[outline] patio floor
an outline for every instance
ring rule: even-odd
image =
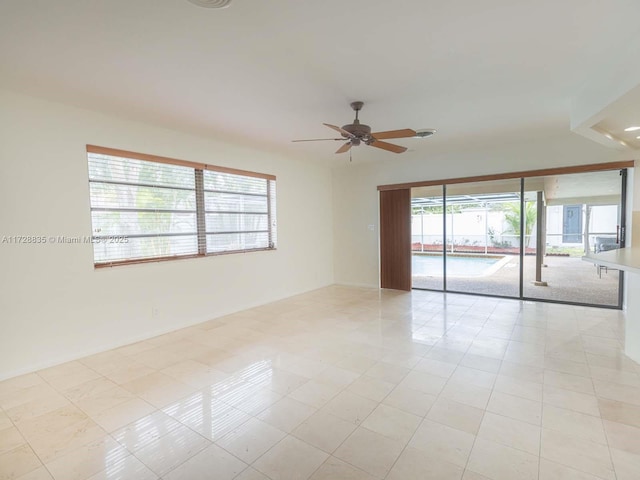
[[[593,264],[583,261],[578,257],[565,257],[547,256],[544,261],[547,266],[543,268],[542,278],[549,286],[536,286],[532,283],[535,278],[535,256],[525,256],[524,261],[524,297],[613,306],[618,304],[618,282],[619,272],[610,269],[606,272],[603,268],[601,279],[597,273],[597,269]],[[491,275],[479,277],[448,277],[447,282],[447,290],[452,291],[518,297],[519,293],[519,256],[513,256],[508,263]],[[430,277],[413,275],[413,287],[438,290],[442,290],[442,277]]]

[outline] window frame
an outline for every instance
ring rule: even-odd
[[[278,226],[274,222],[274,189],[276,181],[275,175],[256,172],[160,156],[86,144],[87,162],[89,162],[89,154],[98,154],[162,164],[176,165],[194,169],[196,200],[196,221],[198,244],[197,242],[198,253],[130,259],[96,262],[94,252],[94,268],[97,269],[125,265],[150,263],[224,255],[277,250],[277,245],[273,242],[276,235],[274,231]],[[204,177],[204,170],[221,173],[262,179],[266,181],[266,190],[268,241],[268,247],[252,248],[207,252],[206,238],[208,234],[206,222],[206,215]],[[94,235],[93,228],[93,221],[91,218],[92,234],[92,241],[101,235]],[[90,212],[93,211],[91,194],[89,191],[89,200]],[[241,192],[234,192],[240,195],[245,195]]]

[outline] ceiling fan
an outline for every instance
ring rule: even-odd
[[[351,147],[360,145],[361,143],[395,153],[403,153],[408,149],[405,147],[382,141],[388,139],[415,137],[417,132],[411,129],[404,129],[372,133],[370,126],[360,123],[358,116],[359,112],[365,104],[360,101],[355,101],[350,104],[352,109],[356,112],[355,118],[352,124],[348,124],[341,127],[325,123],[324,125],[342,134],[341,138],[320,139],[298,140],[293,140],[293,142],[322,141],[346,141],[336,152],[336,154],[344,153],[350,150]]]

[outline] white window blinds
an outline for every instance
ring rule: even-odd
[[[276,248],[275,177],[251,172],[236,173],[232,170],[176,160],[176,164],[169,163],[170,159],[159,158],[161,162],[151,161],[149,156],[88,146],[88,161],[94,261],[97,266],[224,253],[239,252]]]

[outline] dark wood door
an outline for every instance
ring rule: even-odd
[[[410,189],[380,191],[380,250],[381,272],[381,287],[408,291],[411,290],[411,222]]]

